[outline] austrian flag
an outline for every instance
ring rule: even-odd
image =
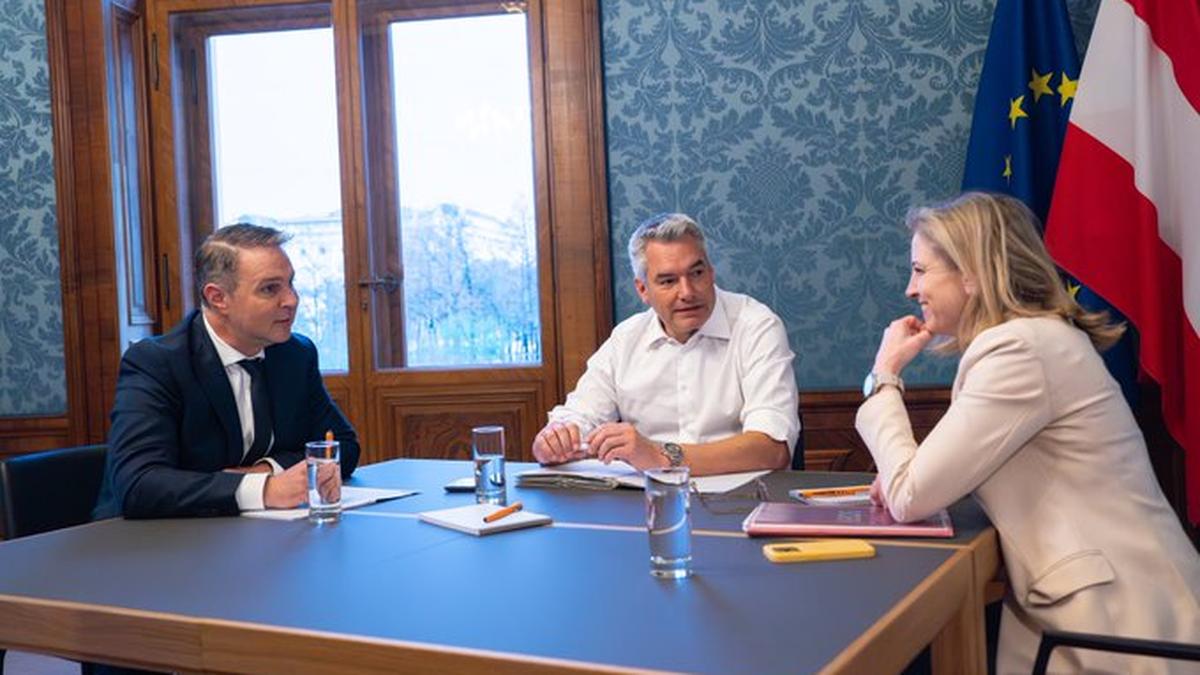
[[[1189,0],[1103,0],[1080,76],[1062,153],[1047,226],[1046,242],[1058,263],[1126,315],[1139,331],[1141,368],[1162,387],[1164,418],[1169,432],[1185,449],[1189,520],[1200,524],[1200,229],[1200,3]]]

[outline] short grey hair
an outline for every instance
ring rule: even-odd
[[[690,217],[682,213],[662,213],[643,221],[634,231],[629,239],[628,252],[632,271],[637,279],[646,281],[647,265],[645,250],[648,242],[652,240],[666,242],[676,241],[686,237],[694,238],[704,250],[705,237],[699,225]]]
[[[290,239],[291,235],[274,228],[246,223],[239,223],[222,227],[211,233],[197,249],[194,266],[195,286],[203,306],[209,306],[202,290],[207,284],[212,283],[229,292],[235,291],[237,284],[237,263],[239,250],[264,247],[280,247]]]

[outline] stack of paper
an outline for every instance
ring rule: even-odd
[[[517,474],[517,484],[521,487],[545,487],[599,489],[612,489],[620,487],[644,489],[645,477],[640,471],[621,461],[606,464],[596,459],[586,459],[535,469]],[[764,471],[752,471],[692,478],[691,483],[697,491],[706,494],[719,494],[735,489],[768,472]]]
[[[596,489],[611,489],[619,487],[644,488],[645,478],[638,470],[627,464],[617,461],[607,464],[595,459],[587,459],[521,472],[517,477],[517,484],[522,487],[554,487]]]

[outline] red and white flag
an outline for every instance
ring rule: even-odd
[[[1082,69],[1062,153],[1045,239],[1058,264],[1126,315],[1140,332],[1140,365],[1162,388],[1163,412],[1168,431],[1185,450],[1189,520],[1200,524],[1200,231],[1200,3],[1195,0],[1103,0]]]

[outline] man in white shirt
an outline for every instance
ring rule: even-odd
[[[320,376],[316,347],[305,337],[291,333],[298,300],[293,284],[294,271],[282,246],[288,236],[272,228],[240,224],[218,229],[197,249],[195,275],[203,309],[191,313],[169,333],[133,344],[122,358],[113,411],[106,473],[94,517],[162,517],[232,515],[244,510],[296,507],[308,499],[303,444],[332,434],[341,444],[341,473],[328,465],[319,476],[319,489],[332,497],[357,465],[359,447],[354,431],[331,400]]]
[[[619,459],[639,469],[684,465],[697,475],[786,467],[800,431],[792,354],[782,322],[770,309],[750,297],[718,289],[700,227],[685,214],[658,215],[641,224],[630,238],[629,253],[639,297],[651,308],[622,322],[588,362],[587,369],[565,402],[549,412],[549,422],[535,437],[532,454],[545,465],[593,456],[607,463]]]

